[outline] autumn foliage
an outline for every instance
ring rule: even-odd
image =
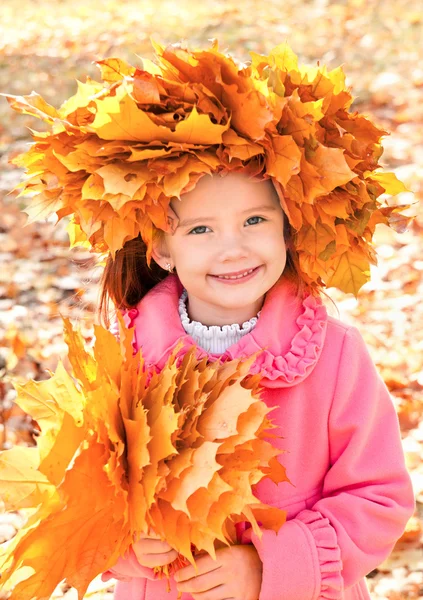
[[[115,57],[99,61],[102,81],[78,82],[78,91],[57,110],[36,93],[26,96],[7,96],[13,109],[38,117],[49,125],[49,132],[33,132],[34,143],[29,151],[14,160],[15,164],[26,168],[29,177],[22,185],[24,193],[36,193],[27,212],[31,221],[56,213],[59,219],[71,214],[69,230],[71,245],[86,244],[96,251],[116,253],[125,242],[141,234],[148,247],[147,258],[150,262],[153,226],[168,231],[167,210],[170,199],[191,190],[204,174],[233,170],[243,170],[255,177],[271,178],[294,233],[294,243],[303,279],[313,287],[335,287],[355,294],[370,277],[370,263],[376,264],[376,255],[371,242],[377,223],[383,223],[402,231],[407,221],[398,207],[385,205],[377,199],[384,193],[395,194],[405,189],[392,173],[377,172],[382,151],[381,139],[386,133],[361,114],[348,111],[353,100],[341,68],[330,71],[320,65],[314,68],[299,66],[296,56],[286,44],[275,47],[267,56],[252,52],[250,65],[238,65],[231,57],[220,52],[216,41],[209,50],[190,51],[178,45],[162,46],[154,42],[158,63],[142,60],[136,68]]]
[[[81,335],[65,319],[65,336],[73,372],[69,375],[61,362],[49,380],[16,385],[20,407],[33,416],[40,428],[37,447],[16,446],[0,454],[0,492],[7,510],[28,509],[29,518],[26,525],[0,554],[1,584],[12,588],[12,600],[47,599],[64,577],[83,597],[91,580],[114,565],[141,533],[156,532],[189,561],[195,564],[195,552],[204,551],[215,557],[215,543],[236,544],[235,523],[247,520],[260,536],[258,522],[266,528],[277,530],[284,524],[285,512],[261,503],[255,496],[253,486],[267,476],[276,483],[287,481],[284,469],[277,457],[281,452],[268,441],[277,436],[269,431],[275,427],[267,416],[271,410],[260,398],[259,375],[247,376],[252,360],[208,363],[195,358],[194,348],[177,361],[175,351],[159,374],[146,367],[139,352],[134,355],[130,335],[121,322],[120,342],[108,331],[99,326],[95,328],[96,340],[93,353],[84,348]]]

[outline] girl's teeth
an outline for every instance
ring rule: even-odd
[[[250,270],[245,272],[237,276],[218,276],[218,278],[231,279],[238,279],[243,277],[253,272],[255,270],[253,269]]]

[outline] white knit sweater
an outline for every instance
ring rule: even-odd
[[[184,289],[179,300],[179,313],[184,330],[190,335],[198,346],[211,353],[218,354],[223,354],[228,347],[237,342],[254,328],[260,315],[260,310],[256,316],[241,325],[237,324],[218,326],[206,326],[197,321],[191,321],[188,315],[186,303],[187,297],[187,291]]]

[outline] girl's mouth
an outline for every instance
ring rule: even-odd
[[[209,275],[216,280],[225,284],[237,284],[245,282],[253,278],[258,271],[262,267],[260,266],[255,268],[247,270],[236,275]]]

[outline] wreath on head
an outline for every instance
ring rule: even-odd
[[[147,246],[147,261],[150,265],[154,228],[171,231],[168,212],[170,200],[191,190],[205,174],[242,170],[252,176],[271,179],[290,224],[301,277],[310,287],[334,287],[356,294],[370,278],[370,264],[377,264],[372,238],[378,222],[402,231],[410,219],[400,212],[409,206],[389,206],[378,200],[383,193],[395,194],[406,189],[393,173],[380,172],[378,162],[382,153],[381,138],[387,133],[363,115],[349,110],[353,100],[341,67],[328,72],[325,66],[299,67],[297,58],[287,44],[278,45],[266,56],[251,52],[251,63],[243,66],[219,50],[215,40],[208,50],[190,50],[177,44],[164,47],[153,41],[157,61],[142,60],[137,68],[115,57],[97,62],[103,82],[78,82],[78,91],[57,110],[35,93],[23,97],[6,96],[13,110],[41,118],[49,125],[49,132],[32,132],[34,144],[12,162],[27,169],[28,178],[20,185],[25,193],[36,193],[26,211],[30,222],[56,212],[58,219],[71,215],[68,229],[71,247],[84,244],[97,252],[115,254],[127,242],[140,234]]]

